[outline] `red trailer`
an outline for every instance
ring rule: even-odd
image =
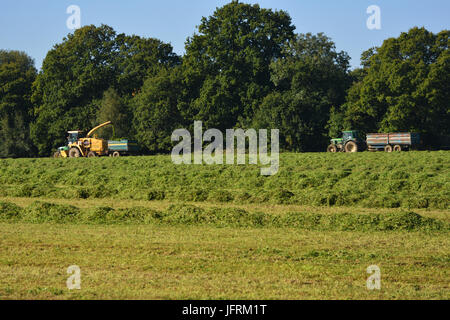
[[[369,151],[374,151],[383,150],[387,152],[408,150],[417,145],[420,144],[420,135],[417,133],[371,133],[366,135],[366,143]]]

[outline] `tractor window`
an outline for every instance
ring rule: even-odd
[[[78,139],[78,134],[76,133],[69,133],[69,135],[68,139],[70,143],[73,143],[77,141]]]
[[[348,140],[353,138],[352,133],[350,132],[343,132],[343,137],[344,141]]]

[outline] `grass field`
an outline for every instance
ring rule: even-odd
[[[38,197],[73,199],[100,198],[212,202],[260,204],[290,204],[320,206],[353,206],[373,208],[426,208],[449,209],[450,185],[449,172],[450,152],[435,152],[373,153],[341,154],[313,153],[299,154],[280,154],[280,171],[275,176],[262,176],[257,165],[173,165],[169,156],[78,159],[14,159],[0,160],[0,196],[17,197]]]
[[[271,177],[260,176],[258,166],[175,166],[168,156],[86,159],[0,159],[0,299],[349,299],[450,299],[450,267],[450,152],[412,152],[396,154],[374,153],[346,154],[281,154],[279,174]],[[366,267],[377,264],[381,270],[381,290],[366,289]],[[81,269],[81,290],[68,290],[66,268],[77,264]]]

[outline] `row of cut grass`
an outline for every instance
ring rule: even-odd
[[[337,154],[317,153],[295,154],[288,153],[280,155],[280,171],[274,176],[261,176],[258,165],[174,165],[168,156],[80,159],[0,159],[0,197],[64,198],[69,199],[91,199],[114,198],[120,200],[178,201],[249,204],[282,204],[295,205],[363,207],[367,208],[448,209],[450,205],[450,151],[433,152],[377,153]]]

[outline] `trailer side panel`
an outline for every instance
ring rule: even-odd
[[[389,139],[389,135],[384,133],[371,133],[366,135],[366,141],[368,146],[384,146],[388,144]]]
[[[108,148],[109,152],[112,152],[117,151],[122,153],[133,154],[138,152],[139,151],[139,147],[136,141],[128,140],[123,139],[125,140],[116,141],[112,141],[112,140],[108,141]]]
[[[393,146],[397,145],[404,146],[412,146],[420,144],[420,135],[417,133],[371,133],[366,135],[366,142],[368,147],[376,148],[380,148],[385,146],[389,144]]]

